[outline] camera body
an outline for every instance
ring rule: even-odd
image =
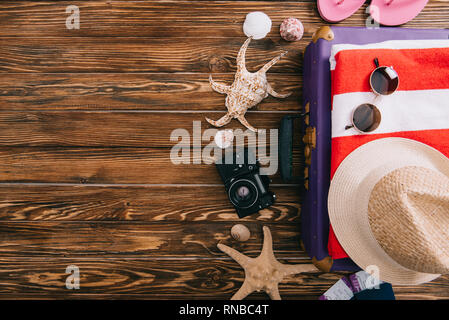
[[[257,212],[262,209],[266,208],[273,204],[276,198],[274,194],[268,190],[270,179],[264,175],[260,175],[260,164],[249,150],[246,148],[236,152],[228,151],[220,163],[216,163],[219,174],[225,186],[229,199],[234,206],[239,217],[242,218]]]

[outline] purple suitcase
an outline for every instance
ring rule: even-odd
[[[391,40],[440,39],[449,39],[449,29],[436,30],[422,29],[388,28],[334,27],[325,26],[316,31],[313,37],[313,41],[308,45],[304,54],[304,77],[303,108],[307,113],[304,119],[304,150],[306,162],[305,177],[305,191],[301,213],[301,230],[303,246],[316,266],[325,272],[334,271],[356,271],[360,268],[348,258],[342,259],[333,259],[329,256],[327,247],[329,230],[329,222],[327,206],[328,193],[330,182],[331,136],[331,117],[330,66],[329,61],[331,46],[339,43],[362,44],[373,43]]]

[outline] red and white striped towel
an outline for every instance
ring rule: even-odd
[[[366,45],[350,45],[346,44],[334,45],[331,52],[332,106],[332,140],[331,179],[344,158],[361,145],[376,139],[388,137],[402,137],[416,140],[432,146],[449,157],[449,40],[396,40]],[[381,66],[392,66],[397,72],[400,80],[398,91],[389,96],[377,96],[370,90],[369,79],[371,73],[375,68],[373,60],[377,57]],[[377,106],[381,112],[382,118],[381,123],[377,130],[368,134],[360,134],[353,129],[345,130],[345,126],[350,125],[352,111],[361,103],[371,103]],[[329,237],[328,248],[330,256],[336,259],[348,257],[335,236],[331,226]]]

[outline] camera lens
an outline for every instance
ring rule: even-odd
[[[244,209],[252,206],[257,201],[258,197],[258,191],[256,185],[252,181],[245,179],[241,179],[236,181],[230,186],[229,191],[229,197],[231,201],[236,207]]]
[[[246,186],[242,186],[238,188],[237,188],[235,197],[240,201],[243,201],[248,199],[250,195],[250,191]]]

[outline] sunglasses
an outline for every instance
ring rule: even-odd
[[[382,96],[390,95],[398,89],[399,83],[399,77],[397,73],[393,68],[394,67],[380,66],[379,63],[378,58],[374,58],[374,63],[376,67],[370,76],[369,81],[371,89],[377,96],[384,95]],[[346,130],[353,128],[362,133],[368,133],[374,131],[379,127],[381,120],[381,114],[379,109],[372,103],[364,103],[360,105],[353,111],[351,119],[352,124],[345,127]]]
[[[396,91],[399,85],[399,77],[396,71],[391,67],[383,66],[379,66],[378,58],[375,58],[374,61],[376,68],[370,75],[370,85],[372,90],[375,94],[382,95],[390,95]]]

